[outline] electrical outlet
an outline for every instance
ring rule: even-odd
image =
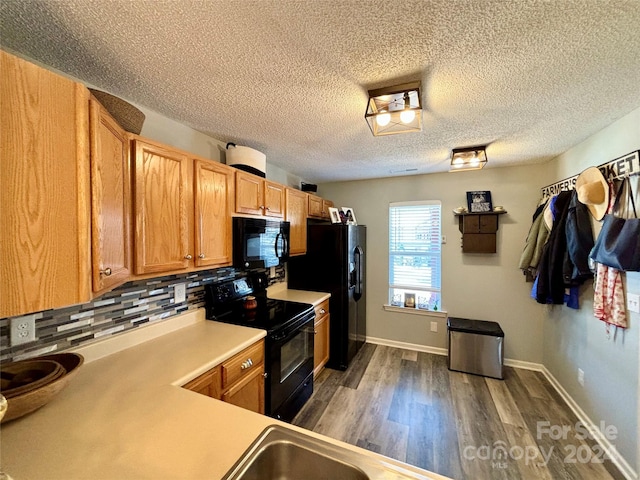
[[[437,332],[438,330],[438,323],[435,321],[431,321],[430,324],[430,328],[431,332]]]
[[[11,319],[10,328],[11,345],[13,346],[28,343],[37,340],[35,324],[35,315],[28,315],[21,317]]]
[[[640,295],[638,294],[627,293],[627,306],[628,310],[633,312],[640,313]]]
[[[584,372],[582,369],[578,368],[578,383],[582,386],[584,386]]]
[[[186,284],[182,283],[184,284],[176,284],[174,288],[174,303],[180,303],[185,302],[186,298]]]

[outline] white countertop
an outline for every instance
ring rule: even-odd
[[[268,297],[276,299],[310,304],[317,305],[331,296],[329,293],[321,292],[288,289],[285,283],[277,283],[267,288]]]
[[[219,479],[226,473],[263,429],[279,421],[178,387],[265,336],[266,331],[205,320],[203,309],[180,316],[189,319],[172,331],[147,334],[156,338],[131,347],[126,339],[127,334],[109,339],[111,346],[93,345],[76,350],[85,355],[85,362],[67,387],[47,405],[32,414],[2,425],[1,470],[16,480],[45,479]],[[290,428],[369,455],[377,455],[285,423]],[[420,474],[429,475],[426,471],[400,464]]]

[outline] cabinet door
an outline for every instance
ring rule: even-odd
[[[264,215],[272,217],[284,218],[285,202],[285,189],[283,185],[267,181],[264,181]]]
[[[314,379],[320,373],[327,362],[329,358],[329,340],[330,316],[327,312],[325,316],[321,317],[319,321],[314,326]]]
[[[92,254],[92,282],[94,294],[100,293],[126,282],[130,275],[130,220],[131,214],[130,193],[130,176],[128,158],[128,145],[126,133],[114,119],[107,113],[96,99],[92,97],[90,103],[91,160]]]
[[[308,195],[308,215],[311,217],[322,218],[322,198],[314,195]]]
[[[236,193],[235,212],[240,213],[259,215],[263,215],[264,205],[263,201],[264,197],[263,187],[264,189],[264,180],[260,177],[241,171],[236,171]]]
[[[258,413],[264,414],[264,384],[263,367],[252,372],[230,388],[223,395],[222,400],[235,405],[252,411]]]
[[[188,179],[188,158],[180,153],[136,139],[135,143],[135,193],[134,197],[135,207],[135,272],[139,274],[164,272],[189,268],[192,256],[189,245],[188,217],[193,208],[188,206],[192,203],[190,183]]]
[[[307,243],[307,218],[308,202],[306,193],[293,189],[287,188],[285,193],[286,203],[286,221],[290,222],[290,255],[300,255],[306,253]]]
[[[91,296],[89,164],[89,91],[83,86],[0,50],[0,97],[2,101],[0,112],[0,264],[0,318],[90,301]]]
[[[330,218],[329,210],[329,207],[333,207],[334,203],[330,200],[322,199],[322,216],[325,218]]]
[[[195,160],[194,164],[195,240],[195,263],[197,267],[232,265],[232,225],[231,216],[234,193],[234,171],[222,164],[213,161]]]
[[[220,367],[216,367],[184,385],[183,388],[217,399],[220,399]]]

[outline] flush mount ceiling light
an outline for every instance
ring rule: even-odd
[[[450,172],[460,171],[478,170],[483,168],[487,162],[486,150],[486,146],[478,146],[474,147],[458,148],[452,150],[451,163]]]
[[[368,91],[369,99],[365,118],[374,136],[378,136],[421,131],[422,127],[421,115],[422,111],[421,107],[420,82],[413,82],[395,86],[382,88]]]

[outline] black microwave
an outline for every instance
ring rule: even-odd
[[[243,217],[233,217],[233,266],[239,268],[266,268],[283,264],[289,257],[289,240],[290,226],[289,222]]]

